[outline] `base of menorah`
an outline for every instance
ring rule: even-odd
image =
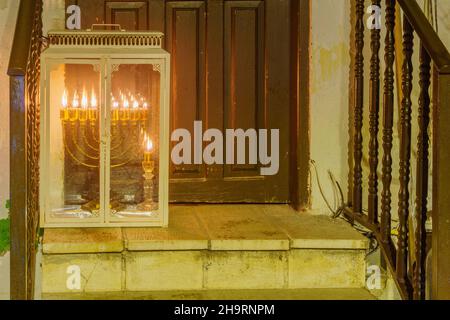
[[[153,202],[149,201],[145,201],[145,202],[138,205],[136,206],[137,210],[142,211],[154,211],[158,209],[158,203]]]

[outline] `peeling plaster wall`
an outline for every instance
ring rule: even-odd
[[[43,32],[45,36],[49,30],[63,30],[65,27],[65,0],[44,0],[43,15]]]
[[[17,15],[19,3],[17,0],[0,0],[0,81],[0,218],[6,217],[8,213],[5,207],[6,200],[9,199],[9,78],[6,73],[7,71]]]
[[[310,81],[311,85],[310,92],[311,98],[310,102],[311,126],[311,159],[315,161],[318,170],[319,178],[325,195],[333,206],[334,195],[327,172],[329,169],[334,175],[341,185],[345,194],[347,186],[347,175],[348,107],[349,70],[350,60],[349,50],[350,20],[349,21],[350,1],[321,0],[312,2],[311,23],[312,27],[311,34],[311,68]],[[320,193],[313,168],[311,168],[311,177],[312,207],[320,212],[327,212],[325,204]]]
[[[439,29],[438,31],[439,35],[443,41],[447,48],[450,48],[450,1],[446,0],[439,0],[438,3],[437,7],[438,11],[437,13],[438,17],[438,24]]]
[[[348,172],[347,153],[349,114],[349,72],[350,62],[349,49],[350,33],[353,23],[349,20],[350,2],[342,0],[313,0],[311,17],[312,21],[311,39],[311,86],[310,90],[311,100],[311,157],[315,162],[318,169],[320,182],[325,196],[333,207],[334,201],[334,194],[327,171],[331,171],[343,189],[344,197],[347,198],[347,176]],[[365,66],[365,104],[363,128],[364,134],[363,144],[364,148],[363,169],[363,206],[367,209],[368,161],[368,140],[369,134],[368,107],[369,87],[368,89],[370,54],[370,33],[366,29],[365,36],[364,58]],[[414,196],[415,154],[418,130],[417,125],[417,103],[419,95],[418,81],[419,77],[418,64],[418,56],[419,42],[416,35],[415,42],[415,52],[413,57],[415,69],[412,97],[413,102],[412,145],[413,154],[412,159],[412,181],[409,193]],[[399,181],[399,169],[398,158],[399,142],[398,127],[394,127],[392,198],[392,207],[393,217],[397,217]],[[439,35],[446,46],[450,49],[450,1],[438,1],[438,13]],[[316,179],[314,169],[311,167],[311,177],[312,207],[320,213],[328,213],[327,207],[322,198]],[[383,16],[381,36],[382,40],[380,53],[381,65],[381,90],[384,82],[384,42],[385,34],[383,9]],[[399,108],[397,96],[395,91],[394,126],[398,124]],[[379,139],[380,145],[380,158],[382,154],[380,129]],[[380,112],[380,128],[382,124],[382,112]],[[419,5],[423,5],[423,0],[418,0]],[[378,170],[381,177],[381,163]],[[413,212],[414,201],[410,203]],[[381,179],[378,188],[381,190]]]

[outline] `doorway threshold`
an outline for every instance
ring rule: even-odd
[[[129,251],[199,250],[226,251],[279,250],[300,249],[366,249],[368,245],[368,240],[350,227],[346,222],[323,215],[316,215],[309,212],[297,212],[287,205],[225,204],[217,205],[170,205],[169,228],[68,228],[46,229],[43,238],[43,254],[110,253]]]

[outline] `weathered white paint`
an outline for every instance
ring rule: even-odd
[[[63,30],[65,27],[65,16],[66,18],[65,9],[65,0],[44,0],[43,15],[43,32],[45,36],[49,31],[54,30]]]
[[[312,1],[311,68],[311,86],[310,90],[311,100],[311,157],[316,163],[321,183],[326,197],[333,203],[333,193],[326,170],[331,170],[345,191],[347,183],[347,147],[348,135],[347,131],[348,123],[348,86],[350,58],[349,53],[349,46],[350,24],[349,17],[350,7],[348,1],[343,1],[338,5],[335,0]],[[326,207],[319,190],[313,171],[312,172],[312,203],[313,209],[322,209]]]
[[[7,211],[5,207],[5,202],[9,197],[9,79],[6,74],[9,61],[9,57],[12,44],[12,39],[14,32],[18,9],[19,1],[13,0],[2,0],[0,3],[0,40],[2,44],[0,47],[0,218],[3,218],[7,216]]]
[[[448,1],[438,1],[437,10],[439,29],[438,31],[440,36],[447,48],[450,48],[450,2]]]

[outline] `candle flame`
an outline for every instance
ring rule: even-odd
[[[125,99],[123,102],[123,106],[124,108],[128,108],[129,107],[129,103],[128,99]]]
[[[87,96],[86,91],[84,88],[83,90],[81,104],[82,108],[85,109],[87,108],[88,104],[88,100]]]
[[[153,144],[152,140],[148,137],[147,136],[146,147],[146,151],[150,152],[151,151],[153,150]]]
[[[144,102],[143,106],[144,108],[148,108],[148,106],[147,102]]]
[[[68,91],[64,90],[62,98],[62,106],[64,109],[67,108],[68,104],[68,99],[67,92]]]
[[[133,108],[136,109],[139,107],[139,103],[136,101],[134,101],[133,104]]]
[[[93,91],[92,89],[91,100],[91,108],[97,108],[97,99],[95,93],[94,89]]]

